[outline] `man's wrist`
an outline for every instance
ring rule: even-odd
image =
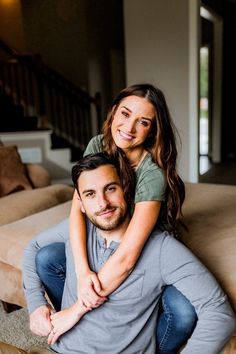
[[[41,301],[40,303],[28,305],[28,311],[30,316],[35,310],[36,310],[41,307],[46,306],[46,307],[50,306],[51,308],[51,305],[47,302],[46,298],[44,302]]]

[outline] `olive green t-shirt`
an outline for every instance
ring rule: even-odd
[[[152,161],[152,157],[149,152],[145,157],[135,173],[136,181],[135,194],[135,198],[134,202],[136,203],[144,201],[164,201],[165,199],[166,179],[164,171],[160,168]],[[102,140],[103,135],[97,135],[91,139],[84,153],[84,157],[89,154],[96,153],[103,151]]]

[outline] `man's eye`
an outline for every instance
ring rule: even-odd
[[[91,198],[95,195],[94,194],[93,192],[88,192],[90,193],[86,193],[85,196],[87,198]]]
[[[114,187],[109,187],[107,190],[110,192],[112,192],[116,190],[116,188]]]

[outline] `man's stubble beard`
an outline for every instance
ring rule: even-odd
[[[96,216],[88,216],[91,222],[99,229],[103,231],[111,231],[117,228],[123,224],[127,217],[127,210],[123,210],[125,209],[118,207],[120,208],[116,208],[119,210],[119,213],[115,219],[107,222],[103,222],[99,220],[98,221]]]

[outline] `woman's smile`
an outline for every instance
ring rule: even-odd
[[[134,136],[132,136],[129,134],[128,134],[125,132],[121,130],[118,130],[119,133],[121,137],[122,138],[128,141],[130,141],[134,139]]]

